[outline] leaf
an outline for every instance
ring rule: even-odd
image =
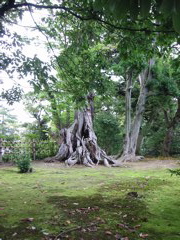
[[[108,235],[112,235],[112,232],[108,231],[106,231],[105,234]]]
[[[117,233],[115,236],[115,240],[116,239],[118,240],[122,238],[120,234]]]
[[[18,234],[16,232],[12,234],[12,237],[14,237]]]
[[[149,14],[151,6],[151,0],[140,0],[140,13],[141,17],[145,18]]]
[[[135,225],[134,228],[136,228],[136,229],[141,227],[141,225],[139,224],[137,225]]]
[[[162,5],[161,3],[160,11],[162,12],[167,16],[171,14],[173,7],[174,6],[173,1],[167,0],[163,0]]]
[[[130,3],[130,1],[128,0],[119,0],[117,1],[116,2],[114,11],[114,15],[119,18],[123,18],[127,13],[129,9]]]
[[[93,5],[95,10],[102,10],[102,7],[103,5],[101,0],[95,0],[94,4]]]
[[[143,238],[147,238],[149,235],[150,234],[145,234],[141,233],[140,232],[139,237]]]
[[[21,221],[26,222],[33,222],[34,220],[34,218],[23,218],[25,219],[21,219]]]
[[[130,15],[132,19],[136,19],[139,13],[139,7],[138,0],[130,0],[130,5],[129,10],[130,8]]]
[[[128,226],[124,224],[120,224],[122,223],[118,224],[118,226],[123,228],[128,229]]]

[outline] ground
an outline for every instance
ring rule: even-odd
[[[94,168],[89,168],[77,165],[71,168],[66,168],[64,164],[54,163],[47,163],[37,162],[33,163],[34,172],[26,174],[19,174],[14,166],[5,165],[1,165],[0,174],[0,239],[5,240],[27,240],[48,240],[52,239],[87,240],[102,240],[106,239],[137,240],[143,239],[152,240],[173,240],[180,239],[179,223],[180,209],[180,193],[179,189],[180,181],[180,177],[172,176],[167,169],[179,167],[177,160],[147,159],[144,161],[133,163],[127,163],[121,168],[108,168],[101,166]]]

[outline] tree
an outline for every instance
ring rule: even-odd
[[[127,160],[136,159],[135,154],[139,130],[141,125],[147,91],[146,83],[151,77],[150,69],[155,55],[162,52],[166,52],[170,45],[179,39],[179,35],[174,31],[173,25],[177,32],[179,27],[177,19],[179,15],[178,1],[173,1],[169,6],[166,1],[103,1],[79,1],[75,3],[67,1],[58,2],[56,5],[50,1],[43,1],[37,4],[24,2],[20,3],[13,1],[3,2],[0,9],[1,16],[8,18],[13,10],[18,14],[20,9],[27,10],[33,15],[33,9],[48,9],[50,13],[49,17],[43,19],[44,26],[41,27],[35,22],[36,27],[47,36],[49,49],[53,50],[53,46],[57,46],[57,42],[50,43],[48,37],[57,38],[59,33],[61,53],[58,57],[54,56],[56,60],[56,67],[58,70],[59,76],[63,82],[55,80],[54,82],[59,82],[53,86],[66,87],[73,97],[78,107],[87,101],[87,97],[97,93],[100,89],[106,92],[104,86],[109,85],[109,81],[108,74],[112,71],[111,64],[118,59],[124,59],[118,63],[123,65],[126,60],[127,62],[122,75],[126,81],[126,139],[124,147],[123,160]],[[32,81],[36,89],[38,84],[43,86],[51,103],[54,116],[58,122],[60,119],[56,99],[54,93],[48,85],[46,68],[43,67],[36,61],[37,66],[32,69],[36,71],[40,68],[43,70],[38,75],[38,82]],[[140,92],[136,110],[134,113],[134,124],[131,123],[131,86],[133,81],[137,84],[136,79],[139,77],[141,85],[139,88]],[[77,118],[83,122],[88,112],[88,107],[85,107],[83,111],[87,113],[82,116]],[[93,101],[89,101],[91,112],[91,116],[93,119]],[[109,62],[100,54],[105,50],[105,57],[111,57]],[[171,10],[169,16],[165,16],[167,13],[167,6]],[[64,36],[58,32],[62,29]],[[71,31],[76,27],[77,31]],[[115,38],[109,36],[115,34]],[[53,23],[53,28],[49,25]],[[43,91],[40,86],[39,91]],[[90,122],[88,126],[93,126]],[[100,51],[97,50],[100,45]],[[83,133],[80,137],[84,137]],[[64,42],[62,43],[62,37]]]
[[[163,156],[169,156],[173,139],[173,137],[175,130],[178,125],[180,118],[180,101],[179,82],[179,57],[171,57],[167,59],[159,59],[154,70],[155,72],[155,76],[153,77],[158,78],[152,82],[152,86],[151,86],[154,91],[155,96],[154,97],[156,100],[160,111],[162,112],[164,121],[164,139],[162,142],[162,148],[161,152]]]
[[[2,106],[1,105],[0,117],[1,117],[0,134],[0,138],[9,139],[9,140],[13,140],[18,137],[19,132],[18,129],[17,119],[16,116],[11,114],[11,110],[9,110],[6,108]]]
[[[70,128],[66,129],[62,129],[61,133],[63,141],[57,154],[53,159],[61,161],[65,160],[66,165],[71,166],[77,163],[81,163],[88,167],[92,167],[102,162],[106,166],[120,166],[118,162],[107,156],[107,154],[99,147],[97,143],[97,139],[93,129],[92,118],[92,113],[90,107],[83,110],[84,111],[77,112],[74,123]],[[92,98],[91,96],[87,96],[87,98]]]
[[[9,14],[10,15],[14,10],[20,18],[23,12],[23,11],[31,8],[55,10],[60,12],[64,11],[71,15],[76,17],[81,20],[87,21],[88,20],[92,20],[118,28],[123,30],[133,30],[132,28],[125,28],[116,23],[125,18],[129,15],[131,20],[135,20],[139,17],[142,19],[146,18],[149,16],[155,17],[155,19],[160,17],[164,22],[168,22],[169,20],[173,22],[173,26],[178,33],[180,30],[179,18],[180,14],[179,1],[177,0],[170,1],[166,0],[148,0],[144,1],[130,0],[94,0],[88,1],[80,0],[75,3],[69,3],[69,1],[59,1],[55,2],[49,1],[41,1],[37,3],[19,2],[17,4],[15,0],[3,0],[0,6],[0,17],[2,18]],[[152,21],[150,31],[154,31],[154,26],[156,29],[155,31],[162,31],[161,26],[162,28],[163,23],[159,24],[154,24]],[[146,28],[140,29],[133,29],[136,31],[145,31],[150,30]],[[112,19],[111,16],[117,21],[114,25],[109,19]]]
[[[12,142],[10,141],[13,141],[19,139],[19,126],[17,123],[17,121],[16,116],[12,115],[8,109],[2,106],[1,105],[0,116],[0,139],[2,145],[2,141],[3,140]],[[5,151],[9,151],[9,145],[8,147],[6,146],[2,148],[2,146],[1,144],[0,149],[0,162],[2,162],[2,152]]]

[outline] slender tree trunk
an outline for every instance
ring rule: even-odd
[[[174,133],[174,131],[176,127],[180,120],[180,98],[178,98],[177,101],[177,110],[174,116],[171,120],[168,117],[168,115],[166,111],[164,111],[164,115],[167,126],[167,128],[163,143],[162,151],[162,155],[166,157],[170,156],[170,152],[173,139]]]
[[[137,141],[136,152],[135,154],[138,155],[140,155],[142,143],[144,138],[143,135],[142,130],[141,132],[141,128],[140,130]]]
[[[124,155],[128,154],[130,145],[130,138],[131,122],[131,101],[132,85],[132,74],[130,74],[126,79],[126,90],[125,101],[126,99],[125,107],[126,111],[125,124],[125,137],[123,149],[123,153]]]
[[[126,137],[122,155],[120,159],[122,161],[135,161],[139,160],[143,158],[142,156],[136,156],[137,143],[140,129],[141,125],[142,125],[143,115],[145,108],[145,104],[148,91],[147,87],[146,86],[148,81],[150,81],[152,77],[151,76],[151,68],[155,61],[151,60],[150,60],[148,69],[144,70],[139,76],[140,90],[138,101],[136,106],[136,110],[133,122],[131,124],[131,117],[130,113],[131,109],[131,93],[128,86],[126,89]],[[127,85],[130,86],[130,83],[127,83]],[[131,84],[132,86],[132,81]]]
[[[174,129],[175,128],[171,127],[167,129],[164,139],[163,144],[162,154],[165,158],[166,157],[170,156],[170,151],[172,143],[174,133]]]

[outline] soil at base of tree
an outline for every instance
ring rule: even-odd
[[[179,166],[180,166],[180,159],[171,159],[169,158],[165,159],[161,159],[147,158],[142,161],[136,162],[129,162],[123,163],[121,168],[125,168],[138,170],[155,169],[160,168],[158,169],[175,168]],[[64,163],[65,162],[58,162],[46,163],[42,161],[34,161],[32,164],[34,168],[55,168],[53,167],[60,168],[67,168]],[[11,163],[1,163],[0,166],[0,168],[12,167],[14,165]],[[78,165],[73,166],[73,168],[85,168],[85,166],[84,165],[80,165],[76,164]],[[102,165],[97,165],[99,166],[95,166],[95,168],[104,168],[104,166]]]

